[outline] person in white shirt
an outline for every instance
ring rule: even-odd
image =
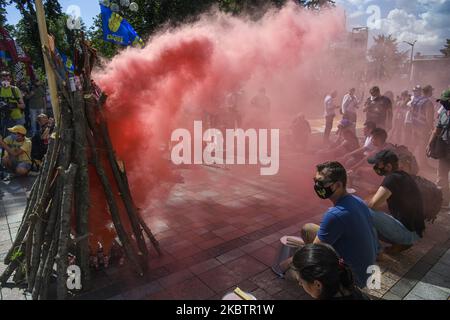
[[[355,95],[356,90],[355,88],[351,88],[348,93],[344,96],[341,107],[341,111],[344,119],[347,119],[352,122],[356,124],[357,118],[357,109],[359,109],[359,102],[356,96]]]
[[[374,129],[375,131],[376,126],[374,122],[369,121],[365,123],[364,122],[364,126],[363,130],[365,138],[363,146],[343,156],[342,158],[338,159],[339,162],[344,163],[346,168],[349,168],[359,162],[364,158],[369,156],[376,148],[373,142],[373,138],[372,133]]]
[[[329,141],[329,137],[332,130],[333,125],[333,121],[336,115],[335,110],[339,108],[340,107],[337,107],[335,103],[335,99],[337,96],[337,91],[333,91],[332,93],[327,95],[324,100],[325,113],[324,113],[326,125],[325,126],[324,138],[324,142],[328,143]]]

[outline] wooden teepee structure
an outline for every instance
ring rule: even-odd
[[[146,226],[135,205],[130,190],[124,164],[117,159],[109,135],[108,127],[103,107],[107,98],[91,80],[91,72],[96,59],[96,53],[83,38],[80,41],[76,68],[79,72],[79,83],[75,87],[60,58],[44,44],[43,50],[48,66],[54,73],[59,92],[60,114],[56,115],[57,125],[41,168],[40,173],[32,187],[22,221],[15,240],[4,261],[7,267],[0,277],[0,285],[4,284],[13,276],[14,283],[25,282],[34,299],[48,299],[52,276],[56,276],[56,291],[58,300],[68,298],[69,290],[67,286],[68,270],[70,262],[69,256],[75,257],[75,263],[81,269],[81,282],[84,290],[89,287],[90,271],[89,260],[91,251],[89,240],[95,230],[89,230],[92,215],[98,214],[90,209],[90,196],[93,190],[90,182],[93,172],[95,178],[99,183],[107,205],[107,213],[113,223],[115,232],[130,264],[139,276],[145,272],[148,259],[148,251],[145,236],[160,254],[159,246],[150,229]]]

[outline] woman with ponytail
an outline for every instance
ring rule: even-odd
[[[303,247],[296,252],[292,260],[293,269],[298,273],[299,283],[309,295],[316,299],[325,300],[369,300],[369,298],[356,287],[351,269],[338,255],[332,247],[326,244],[310,244]]]

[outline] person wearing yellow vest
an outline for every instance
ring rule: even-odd
[[[9,114],[9,118],[7,120],[7,126],[11,127],[17,125],[25,125],[25,115],[24,111],[25,107],[22,94],[20,90],[15,86],[11,86],[11,76],[9,72],[4,71],[0,73],[1,82],[0,95],[0,99],[9,104],[10,108]]]
[[[8,129],[11,135],[2,140],[0,138],[0,147],[6,151],[2,159],[2,165],[9,170],[19,176],[27,176],[32,166],[31,153],[32,145],[31,140],[26,137],[27,131],[22,125],[18,125]]]

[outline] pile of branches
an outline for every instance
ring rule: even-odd
[[[69,80],[69,75],[59,56],[44,47],[44,52],[56,74],[61,104],[59,121],[51,140],[38,177],[32,187],[22,221],[15,240],[4,260],[7,267],[0,277],[0,285],[4,285],[12,276],[15,283],[24,283],[34,299],[49,299],[51,280],[56,275],[56,298],[67,299],[71,293],[67,287],[69,256],[74,255],[81,272],[81,281],[83,289],[89,288],[90,276],[89,223],[90,188],[88,166],[93,166],[101,183],[118,239],[131,265],[139,275],[143,275],[146,270],[149,252],[146,243],[145,235],[160,254],[158,243],[143,220],[132,198],[124,165],[117,160],[111,141],[103,108],[107,99],[91,79],[91,72],[96,59],[95,51],[82,39],[80,43],[77,68],[81,70],[79,88],[74,92]],[[108,169],[100,159],[100,152],[107,152]],[[120,208],[125,208],[126,220],[120,213]],[[113,173],[113,178],[108,178],[105,169]],[[120,195],[120,204],[117,195],[117,191]]]

